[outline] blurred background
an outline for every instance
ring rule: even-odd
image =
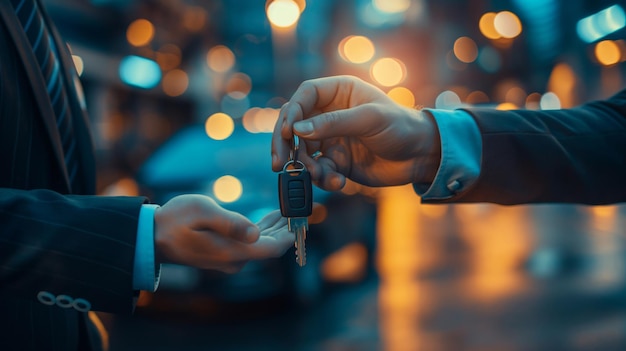
[[[282,105],[304,79],[349,73],[377,85],[401,105],[452,109],[472,104],[501,109],[561,109],[612,95],[624,87],[626,52],[626,2],[611,0],[256,0],[43,0],[71,49],[84,89],[94,130],[99,166],[98,192],[105,195],[146,195],[159,204],[180,193],[202,193],[255,221],[278,206],[276,178],[270,167],[270,134]],[[109,350],[622,350],[626,349],[626,208],[621,205],[606,206],[544,205],[531,206],[463,205],[422,205],[410,186],[374,189],[350,183],[339,193],[314,192],[316,205],[307,242],[308,265],[299,269],[292,250],[280,259],[249,263],[241,273],[228,275],[171,265],[164,266],[158,293],[142,294],[134,317],[99,314],[108,332]]]

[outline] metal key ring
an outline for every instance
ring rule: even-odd
[[[293,171],[301,171],[306,170],[306,166],[305,165],[302,161],[296,160],[291,160],[287,162],[286,162],[283,168],[283,172],[288,171],[286,172]],[[294,169],[292,170],[287,170],[287,167],[292,164],[294,165]],[[301,168],[295,168],[295,165],[298,164],[302,166]]]
[[[292,149],[290,153],[290,159],[295,162],[298,162],[298,154],[300,146],[299,138],[298,136],[294,134],[293,136],[292,143]]]

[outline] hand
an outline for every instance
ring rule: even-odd
[[[288,160],[293,133],[300,137],[300,149],[298,157],[307,167],[316,185],[327,190],[340,190],[345,184],[345,176],[367,186],[389,186],[413,183],[431,183],[438,169],[440,158],[440,143],[436,124],[428,114],[398,105],[378,88],[355,77],[337,76],[310,80],[301,84],[288,103],[283,106],[273,133],[272,146],[272,169],[279,172]],[[324,155],[315,161],[309,155],[318,149]]]
[[[257,260],[281,256],[295,241],[294,235],[287,230],[286,219],[282,218],[279,211],[274,211],[261,220],[257,226],[242,215],[222,208],[211,198],[200,195],[181,195],[170,200],[155,212],[155,240],[157,263],[173,263],[197,267],[203,269],[211,269],[229,273],[236,273],[250,260]]]

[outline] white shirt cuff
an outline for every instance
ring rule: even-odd
[[[133,277],[133,288],[136,290],[144,290],[152,292],[157,291],[160,275],[161,266],[157,267],[155,263],[154,232],[154,213],[159,206],[151,204],[144,204],[141,208],[139,216],[139,221],[137,230],[137,234],[135,255]]]
[[[480,167],[482,152],[482,141],[480,132],[476,123],[468,112],[460,110],[450,111],[446,110],[426,109],[424,111],[431,114],[434,118],[439,129],[441,144],[441,160],[439,168],[432,184],[414,184],[415,192],[424,200],[438,200],[450,198],[468,188],[476,179],[480,173]]]

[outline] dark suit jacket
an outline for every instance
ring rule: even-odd
[[[136,292],[131,289],[137,224],[140,207],[147,199],[135,197],[107,197],[93,196],[95,185],[95,164],[87,117],[80,99],[75,71],[66,45],[62,42],[44,11],[44,17],[61,52],[64,83],[68,89],[80,167],[74,183],[70,184],[64,164],[62,148],[45,82],[18,19],[7,0],[0,0],[0,164],[2,168],[0,172],[0,350],[87,350],[95,347],[92,330],[85,312],[78,312],[86,307],[92,310],[120,313],[132,313]],[[81,301],[77,308],[71,301]]]
[[[564,203],[603,204],[626,202],[626,89],[605,101],[596,101],[571,109],[547,111],[503,111],[480,109],[467,109],[475,120],[482,136],[482,155],[480,175],[473,185],[444,202],[490,202],[504,204],[543,203],[547,202]]]

